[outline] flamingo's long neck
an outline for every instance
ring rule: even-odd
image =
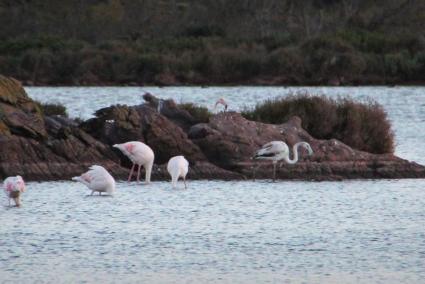
[[[298,148],[300,144],[300,143],[301,142],[297,143],[293,146],[292,152],[293,150],[293,159],[290,159],[289,155],[284,157],[284,160],[289,164],[294,164],[298,162]]]

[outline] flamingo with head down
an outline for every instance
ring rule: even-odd
[[[152,169],[154,161],[154,153],[151,148],[147,145],[141,142],[137,141],[132,141],[124,143],[112,145],[117,148],[132,161],[133,164],[127,181],[130,181],[133,174],[136,163],[138,166],[137,178],[137,182],[141,181],[140,180],[140,170],[142,165],[145,169],[145,179],[146,183],[150,183]]]
[[[80,182],[87,186],[91,191],[92,189],[91,196],[95,192],[99,192],[99,196],[104,192],[108,193],[109,195],[113,195],[115,188],[115,180],[105,168],[97,165],[92,165],[87,172],[82,174],[81,176],[73,177],[72,180]]]
[[[19,176],[10,177],[6,178],[3,183],[4,190],[6,194],[9,199],[9,206],[11,206],[11,199],[13,199],[17,208],[21,205],[20,195],[27,190],[26,189],[25,183],[22,177],[18,175]]]
[[[176,188],[179,177],[183,178],[183,180],[185,188],[187,188],[186,181],[186,176],[188,172],[189,162],[183,157],[185,156],[175,156],[170,159],[167,165],[167,170],[171,176],[172,180],[172,184],[173,188]]]

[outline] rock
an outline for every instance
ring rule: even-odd
[[[124,175],[128,171],[119,165],[118,157],[109,146],[98,141],[77,127],[72,120],[61,117],[44,117],[37,104],[28,97],[19,82],[13,79],[0,76],[0,112],[1,116],[0,123],[0,177],[3,177],[20,174],[27,180],[47,180],[68,179],[85,171],[90,166],[94,164],[102,165],[117,175]]]
[[[42,114],[37,104],[30,99],[27,95],[19,82],[13,79],[4,77],[0,75],[0,134],[8,134],[6,135],[14,134],[26,136],[36,139],[44,139],[48,136],[44,125]]]
[[[100,141],[109,145],[131,141],[140,141],[145,143],[151,147],[155,154],[155,163],[160,164],[166,163],[172,156],[179,155],[184,155],[192,165],[202,161],[207,161],[205,156],[198,147],[188,138],[186,133],[177,125],[173,122],[157,112],[156,108],[150,107],[149,105],[131,106],[113,106],[99,110],[96,114],[96,118],[91,119],[82,125],[83,129]],[[122,161],[124,164],[128,163],[128,159],[122,155]]]
[[[144,93],[143,98],[148,104],[150,106],[154,109],[156,109],[159,113],[167,118],[184,130],[187,133],[190,127],[197,123],[196,119],[188,112],[186,110],[179,108],[177,104],[171,99],[165,100],[159,99],[155,97],[149,93]]]
[[[225,169],[238,172],[248,177],[253,177],[253,169],[261,165],[255,172],[256,178],[271,178],[272,174],[271,161],[254,161],[250,159],[257,149],[268,142],[275,140],[285,141],[290,147],[296,143],[302,141],[308,142],[314,151],[314,155],[309,158],[302,148],[298,164],[290,165],[285,163],[277,170],[277,177],[283,179],[334,180],[345,178],[414,178],[425,177],[425,167],[399,158],[391,154],[377,155],[355,150],[335,139],[327,140],[316,139],[309,135],[301,126],[301,121],[300,117],[294,117],[286,123],[278,125],[266,124],[247,120],[238,113],[232,112],[218,114],[211,118],[209,124],[199,124],[192,127],[189,132],[189,137],[199,146],[210,162]]]
[[[181,109],[171,100],[163,101],[158,113],[159,100],[150,94],[145,95],[146,104],[135,106],[116,105],[98,110],[95,117],[86,121],[79,125],[73,120],[60,116],[44,116],[36,103],[28,97],[20,84],[15,80],[0,76],[0,178],[20,174],[27,180],[45,180],[66,179],[80,174],[93,164],[98,164],[107,168],[115,178],[127,178],[131,162],[119,152],[112,148],[112,144],[136,140],[148,144],[155,151],[155,164],[153,172],[153,180],[170,180],[165,165],[171,157],[177,155],[184,155],[190,163],[189,179],[220,179],[271,178],[272,170],[270,161],[255,161],[251,159],[256,150],[266,143],[275,140],[285,141],[290,147],[300,141],[307,141],[314,151],[314,155],[310,157],[300,148],[300,161],[294,165],[282,164],[277,171],[277,177],[282,179],[323,180],[339,180],[347,178],[425,178],[425,167],[399,158],[391,154],[377,155],[356,150],[335,139],[325,140],[315,139],[302,128],[301,119],[293,116],[287,123],[274,125],[250,121],[235,112],[222,112],[210,118],[208,123],[196,123],[188,112]]]

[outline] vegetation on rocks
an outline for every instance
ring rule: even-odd
[[[299,94],[284,97],[266,100],[265,102],[258,104],[253,109],[246,109],[241,113],[245,118],[266,123],[280,124],[286,122],[293,116],[299,116],[302,120],[302,127],[315,138],[322,139],[328,139],[335,138],[356,149],[378,154],[391,153],[394,151],[394,135],[385,110],[377,103],[373,101],[360,102],[356,102],[348,98],[344,98],[334,99],[323,96],[312,96],[305,94]]]
[[[183,103],[178,105],[178,107],[187,111],[197,122],[198,123],[208,123],[210,118],[212,114],[208,109],[208,108],[190,103]]]
[[[56,115],[66,117],[68,117],[68,113],[67,112],[66,107],[58,103],[42,103],[35,101],[35,102],[39,107],[43,114],[43,115],[48,116]]]

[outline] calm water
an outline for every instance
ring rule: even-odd
[[[68,283],[72,282],[175,283],[388,283],[423,283],[425,276],[425,180],[367,180],[338,182],[250,182],[192,181],[187,190],[172,190],[168,182],[155,182],[150,185],[141,185],[119,182],[115,197],[90,197],[83,185],[70,182],[53,182],[29,183],[20,209],[0,206],[0,283]],[[28,94],[42,101],[52,98],[67,105],[72,116],[89,117],[95,109],[117,102],[131,104],[140,103],[143,91],[149,91],[164,98],[172,97],[179,101],[191,101],[211,107],[217,97],[226,96],[234,109],[254,104],[268,96],[283,95],[296,89],[272,88],[27,88]],[[386,108],[393,123],[397,138],[397,153],[409,159],[425,163],[425,151],[423,146],[425,121],[425,88],[314,88],[315,93],[324,92],[330,95],[349,94],[362,100],[367,96],[377,99]]]

